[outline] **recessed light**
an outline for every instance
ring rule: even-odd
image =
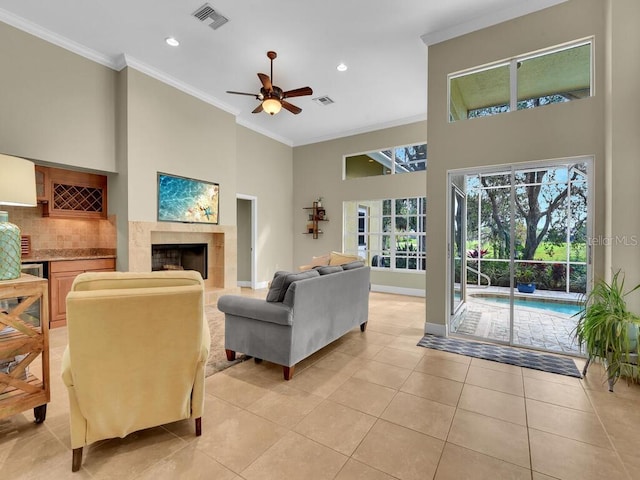
[[[169,45],[173,47],[175,47],[179,46],[180,43],[176,38],[172,37],[167,37],[165,40],[165,42]]]
[[[338,71],[343,72],[347,70],[348,68],[346,64],[342,63],[341,63],[336,67]]]

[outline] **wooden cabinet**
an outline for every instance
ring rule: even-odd
[[[82,218],[86,219],[95,218],[107,218],[107,176],[48,167],[36,166],[36,187],[38,201],[43,204],[43,216],[63,218]]]
[[[49,168],[37,165],[35,167],[36,189],[37,203],[48,203],[50,198],[50,189],[49,172]]]
[[[314,239],[318,239],[318,235],[323,233],[319,226],[319,222],[329,221],[328,220],[325,209],[318,205],[318,202],[313,202],[313,207],[305,207],[304,210],[309,211],[307,226],[307,231],[303,233],[312,235]]]
[[[67,260],[50,262],[49,275],[49,284],[51,309],[50,320],[50,328],[54,328],[66,325],[66,296],[70,292],[72,284],[77,275],[84,272],[91,271],[115,271],[115,259],[90,259],[88,260]]]
[[[0,309],[3,313],[0,317],[0,419],[33,408],[36,424],[45,421],[47,404],[50,400],[48,324],[48,295],[47,280],[23,273],[19,279],[0,281]],[[38,319],[31,312],[34,307],[39,314]],[[39,362],[41,368],[35,368]]]

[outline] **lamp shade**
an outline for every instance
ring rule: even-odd
[[[282,106],[280,101],[275,98],[266,98],[262,103],[263,110],[268,114],[273,115],[277,113],[281,110]]]
[[[33,162],[25,159],[2,154],[0,154],[0,205],[21,206],[36,206],[37,202],[36,195],[35,172],[35,167]]]

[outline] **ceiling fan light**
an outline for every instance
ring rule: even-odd
[[[263,110],[267,113],[271,115],[277,114],[281,110],[282,106],[280,101],[274,98],[266,98],[262,103]]]

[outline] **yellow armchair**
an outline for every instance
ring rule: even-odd
[[[82,462],[82,448],[99,440],[125,436],[131,432],[188,418],[195,418],[196,435],[201,435],[201,417],[203,412],[205,367],[209,352],[210,338],[208,323],[204,311],[204,285],[199,273],[191,271],[164,271],[151,273],[115,272],[83,273],[76,278],[67,299],[68,344],[62,359],[62,377],[68,391],[70,406],[71,445],[73,450],[72,471],[78,471]]]

